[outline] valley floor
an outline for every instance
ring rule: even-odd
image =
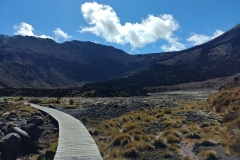
[[[104,97],[86,98],[80,97],[74,98],[70,97],[60,98],[48,98],[44,97],[34,98],[26,98],[26,100],[32,100],[44,106],[54,105],[57,109],[71,115],[79,120],[85,125],[96,142],[102,155],[103,159],[140,159],[144,160],[151,159],[213,159],[222,159],[227,160],[240,159],[235,151],[240,147],[235,139],[239,136],[239,129],[235,128],[229,123],[224,123],[223,120],[230,117],[228,113],[219,113],[210,108],[207,100],[210,94],[218,95],[219,91],[212,89],[196,89],[194,90],[161,92],[155,93],[149,93],[149,96],[135,97]]]
[[[82,121],[94,138],[99,148],[104,159],[157,159],[161,158],[174,159],[197,159],[201,158],[206,159],[210,157],[218,159],[240,159],[239,157],[229,154],[225,144],[228,139],[222,138],[222,134],[227,134],[226,129],[221,122],[222,116],[213,112],[206,112],[203,107],[204,103],[209,95],[217,92],[216,90],[198,89],[199,90],[176,91],[153,93],[145,97],[129,97],[125,98],[121,97],[105,98],[71,98],[73,104],[69,106],[69,98],[62,98],[60,103],[66,105],[58,105],[58,109],[69,114]]]

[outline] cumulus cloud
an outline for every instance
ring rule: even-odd
[[[158,16],[148,15],[146,19],[142,19],[141,23],[130,23],[128,22],[123,25],[120,23],[120,19],[115,12],[111,6],[107,5],[99,4],[95,2],[85,2],[81,7],[82,14],[85,20],[89,23],[90,27],[81,27],[80,33],[89,32],[105,39],[106,41],[119,44],[124,45],[129,43],[134,49],[143,47],[147,44],[156,42],[159,38],[167,41],[171,46],[162,46],[162,49],[167,50],[178,50],[186,48],[182,43],[177,42],[177,38],[174,38],[173,32],[179,29],[179,25],[177,21],[173,17],[173,16],[169,14],[165,14]]]
[[[14,25],[14,26],[13,28],[17,31],[13,34],[15,35],[30,36],[34,36],[34,32],[33,34],[34,29],[33,26],[24,22],[23,22],[18,25]]]
[[[199,45],[206,42],[211,40],[219,36],[224,33],[224,32],[218,29],[214,32],[213,36],[208,36],[200,34],[192,33],[191,32],[191,36],[187,39],[187,41],[192,43],[194,45]]]
[[[56,38],[56,39],[63,38],[66,40],[72,37],[66,33],[59,28],[57,28],[57,29],[53,31]]]
[[[161,48],[163,50],[166,52],[177,51],[181,50],[186,49],[185,45],[178,42],[177,39],[178,38],[170,38],[166,40],[168,41],[170,45],[162,45]]]
[[[39,36],[36,35],[32,32],[35,31],[32,25],[31,25],[27,23],[23,22],[18,25],[14,25],[14,27],[13,27],[16,31],[15,30],[14,35],[30,36],[39,37],[37,38],[42,38],[47,39],[45,38],[54,39],[53,37],[45,35],[46,34],[43,34]]]
[[[53,31],[53,32],[55,36],[55,38],[52,37],[44,34],[40,35],[35,35],[34,32],[35,30],[32,25],[24,22],[23,22],[18,25],[14,25],[14,31],[15,29],[14,35],[30,36],[39,37],[37,38],[42,38],[46,39],[47,38],[52,39],[56,41],[60,38],[62,38],[66,40],[72,37],[66,33],[59,28],[55,28],[57,29]]]

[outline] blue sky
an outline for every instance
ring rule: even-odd
[[[106,45],[110,45],[123,50],[128,53],[133,54],[153,53],[180,50],[204,43],[220,35],[240,22],[240,0],[198,0],[139,0],[123,0],[119,1],[113,0],[97,0],[93,1],[73,0],[40,0],[36,1],[30,0],[1,0],[0,5],[0,34],[12,36],[15,35],[24,35],[35,36],[41,38],[51,38],[60,43],[67,41],[77,40],[82,41],[90,41]]]

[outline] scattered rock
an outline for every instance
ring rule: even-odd
[[[9,133],[16,133],[20,136],[22,140],[26,140],[30,138],[29,137],[28,133],[18,127],[14,127],[10,129],[6,132]]]
[[[43,130],[39,128],[39,127],[34,124],[29,124],[26,129],[26,131],[30,137],[30,138],[34,140],[40,137],[40,136],[43,131]]]
[[[17,149],[20,144],[21,140],[20,136],[16,133],[9,133],[0,140],[0,146],[3,152],[7,152],[6,151],[10,152]]]
[[[54,109],[55,109],[57,108],[53,105],[49,105],[48,107]]]
[[[44,121],[44,118],[40,116],[35,116],[37,115],[30,117],[27,121],[28,124],[31,124],[29,123],[34,124],[38,126],[42,125]]]

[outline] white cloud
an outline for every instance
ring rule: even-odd
[[[199,45],[206,42],[211,40],[219,36],[224,33],[224,32],[218,29],[214,32],[213,36],[208,36],[200,34],[192,33],[191,32],[191,36],[186,40],[189,42],[191,42],[195,47],[195,45]]]
[[[163,50],[166,52],[177,51],[181,50],[186,49],[185,45],[182,44],[177,41],[177,38],[168,38],[167,41],[168,41],[170,45],[162,45],[161,48]]]
[[[44,38],[44,39],[48,38],[51,39],[55,39],[52,37],[48,36],[44,34],[43,34],[39,36],[38,36],[33,33],[34,29],[32,25],[31,25],[27,23],[23,22],[18,25],[14,25],[14,27],[13,28],[17,31],[13,33],[15,34],[14,35],[30,36],[32,36],[40,38]]]
[[[18,25],[14,25],[14,26],[13,28],[17,31],[13,34],[15,35],[30,36],[34,36],[34,32],[33,34],[34,28],[32,27],[33,26],[24,22],[23,22]]]
[[[53,31],[56,38],[56,39],[60,38],[64,38],[66,40],[72,37],[70,36],[59,28],[57,28],[57,29]]]
[[[177,41],[177,38],[174,38],[173,32],[177,30],[180,27],[178,23],[173,17],[172,15],[168,14],[164,14],[159,16],[149,15],[146,19],[142,19],[141,23],[130,23],[128,22],[122,25],[119,18],[111,6],[107,5],[99,4],[95,2],[87,2],[82,5],[81,9],[84,19],[89,23],[90,27],[81,27],[80,33],[89,32],[105,39],[106,41],[119,44],[124,45],[129,43],[134,49],[143,47],[147,44],[156,42],[159,39],[163,39],[170,43],[170,46],[163,46],[162,48],[166,50],[177,50],[185,48],[185,46]]]

